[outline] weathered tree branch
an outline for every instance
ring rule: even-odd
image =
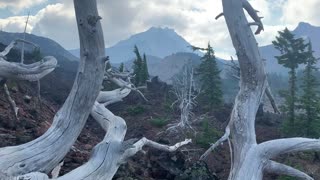
[[[275,101],[275,99],[272,93],[269,83],[268,84],[266,88],[266,92],[265,90],[266,95],[268,98],[273,108],[274,112],[274,113],[278,114],[282,114],[281,113]]]
[[[175,151],[182,146],[186,145],[192,142],[192,140],[191,139],[187,139],[181,142],[176,143],[175,145],[171,146],[160,144],[156,142],[150,140],[144,137],[143,138],[138,141],[139,142],[134,143],[133,147],[128,149],[125,151],[123,156],[124,160],[128,158],[133,156],[140,151],[142,151],[142,149],[144,146],[148,146],[159,150],[162,151],[169,152],[173,152]]]
[[[37,81],[45,76],[51,72],[55,69],[57,65],[57,61],[54,57],[50,56],[43,57],[43,61],[34,63],[28,65],[19,63],[9,62],[0,57],[0,76],[1,78],[10,79],[20,80]]]
[[[26,37],[26,32],[29,19],[30,15],[30,13],[29,11],[25,25],[23,36],[23,40],[25,41]],[[22,65],[24,62],[24,50],[25,46],[24,42],[22,42],[21,55],[21,61]]]
[[[319,139],[299,138],[285,138],[287,139],[282,139],[272,140],[262,143],[257,146],[258,151],[265,157],[270,159],[276,157],[281,154],[296,152],[303,151],[309,151],[311,150],[316,151],[320,151],[320,141]]]
[[[126,133],[126,124],[124,120],[120,117],[116,116],[110,111],[101,104],[96,101],[92,109],[91,114],[94,118],[102,127],[106,132],[104,139],[99,144],[94,147],[92,155],[88,162],[65,175],[60,177],[56,178],[56,180],[69,180],[73,179],[78,180],[78,179],[87,180],[111,180],[114,175],[119,167],[122,163],[126,162],[126,159],[140,151],[144,145],[150,146],[164,151],[172,152],[178,149],[178,148],[191,142],[191,140],[186,140],[175,145],[171,146],[162,145],[144,138],[134,144],[134,146],[127,146],[126,145],[127,149],[123,149],[126,143],[123,141]],[[45,174],[39,173],[33,173],[13,178],[15,180],[47,180],[49,179]]]
[[[3,84],[3,88],[5,93],[5,96],[10,105],[10,106],[14,113],[15,119],[18,120],[18,111],[19,109],[16,104],[14,100],[11,98],[9,90],[6,84]]]
[[[211,146],[200,158],[200,160],[204,160],[215,148],[221,145],[226,141],[227,141],[230,135],[230,129],[228,126],[225,131],[225,134],[217,141],[213,144]]]
[[[220,17],[224,16],[224,13],[222,13],[218,14],[215,18],[217,21]]]
[[[269,83],[268,83],[266,88],[265,93],[270,102],[271,105],[274,111],[274,113],[278,114],[282,114],[281,113],[277,105],[274,97],[271,90]],[[231,56],[232,61],[231,59],[231,64],[228,63],[224,63],[225,66],[229,66],[233,71],[231,75],[231,76],[237,80],[240,80],[240,69],[239,65],[235,63],[232,57]]]
[[[257,11],[258,12],[260,11],[255,10],[247,0],[241,0],[242,2],[243,7],[248,13],[255,22],[253,23],[247,23],[250,25],[254,25],[258,26],[258,28],[255,33],[256,34],[260,34],[260,32],[264,30],[263,23],[261,22],[261,18],[257,15]]]
[[[81,55],[78,73],[71,91],[67,99],[64,104],[54,117],[53,124],[45,134],[38,138],[28,143],[17,146],[0,148],[0,171],[12,176],[34,172],[42,172],[49,173],[64,157],[68,152],[74,143],[83,128],[90,113],[93,105],[98,95],[103,80],[106,58],[105,59],[104,40],[102,30],[97,10],[96,1],[78,0],[74,0],[75,7],[80,39],[80,47]],[[42,76],[44,72],[51,71],[53,67],[49,65],[56,65],[56,61],[53,57],[48,59],[48,61],[34,63],[38,66],[19,64],[12,64],[3,60],[0,61],[0,77],[34,80],[40,78],[34,78],[29,76],[34,76],[35,72],[37,77]],[[17,74],[13,74],[12,71],[7,70],[8,66],[10,70],[14,69]],[[22,76],[20,71],[24,72]]]
[[[18,42],[20,42],[28,44],[34,46],[35,48],[39,48],[39,46],[31,42],[21,39],[17,39],[13,41],[4,49],[5,50],[0,53],[0,57],[5,57],[10,51],[10,50],[16,46]]]
[[[265,171],[268,173],[281,175],[285,175],[298,178],[302,180],[314,180],[314,179],[305,173],[299,170],[283,164],[278,163],[273,161],[269,161],[265,168]]]

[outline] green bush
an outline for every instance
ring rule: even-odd
[[[213,127],[209,127],[209,121],[206,119],[205,119],[202,124],[203,131],[196,135],[195,139],[195,143],[204,148],[209,148],[211,143],[213,143],[221,136],[221,132],[220,132],[214,128]]]
[[[145,112],[145,108],[143,106],[137,105],[138,106],[133,106],[128,108],[127,110],[129,114],[134,116],[137,115],[141,114]]]
[[[167,125],[168,123],[168,119],[164,118],[154,118],[150,120],[151,125],[155,127],[161,128]]]

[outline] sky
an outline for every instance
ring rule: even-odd
[[[99,13],[102,18],[102,23],[106,47],[112,46],[119,41],[129,38],[131,35],[145,31],[151,27],[167,27],[172,28],[189,42],[193,45],[204,47],[209,41],[214,48],[218,57],[225,58],[229,58],[234,52],[224,19],[215,20],[214,17],[222,12],[222,0],[115,0],[97,0],[98,4]],[[73,0],[0,0],[0,27],[3,31],[14,32],[23,32],[27,15],[30,11],[30,18],[27,32],[37,35],[47,37],[56,41],[67,49],[74,49],[79,47],[79,42],[73,4]],[[259,15],[264,17],[263,22],[266,30],[256,37],[260,46],[271,44],[278,31],[282,30],[286,27],[293,30],[297,26],[299,22],[307,22],[316,26],[320,26],[320,0],[249,0],[255,9],[259,10]]]

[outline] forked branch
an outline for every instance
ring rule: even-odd
[[[255,33],[256,35],[259,34],[260,34],[260,32],[264,30],[264,28],[263,24],[261,20],[261,16],[260,18],[257,13],[258,12],[260,11],[255,10],[247,0],[242,0],[242,3],[243,7],[248,13],[255,22],[251,23],[249,23],[250,27],[251,25],[255,25],[259,27],[258,28]]]
[[[137,153],[138,152],[143,150],[141,149],[145,146],[148,146],[159,150],[162,151],[169,152],[173,152],[175,151],[182,146],[186,145],[192,142],[192,140],[191,139],[187,139],[181,142],[176,143],[175,145],[171,146],[160,144],[156,142],[150,140],[144,137],[141,139],[133,145],[133,147],[126,150],[123,156],[124,159],[131,157]]]
[[[299,138],[285,138],[287,139],[282,139],[272,140],[262,143],[257,146],[258,151],[262,154],[268,159],[276,157],[279,155],[287,153],[297,152],[304,151],[311,151],[309,150],[315,151],[319,151],[320,149],[320,141],[319,139]]]
[[[200,157],[200,160],[204,160],[215,148],[221,145],[226,141],[227,141],[230,135],[230,129],[228,126],[225,131],[225,133],[216,143],[212,144],[210,148]]]
[[[265,168],[265,171],[268,173],[280,175],[285,175],[298,178],[302,180],[314,180],[314,179],[305,173],[299,170],[292,167],[288,166],[284,164],[278,163],[273,161],[269,161]]]

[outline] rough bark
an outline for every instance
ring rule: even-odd
[[[103,78],[106,59],[104,49],[103,35],[100,23],[95,0],[90,1],[84,0],[74,0],[78,29],[79,29],[81,56],[78,72],[72,89],[67,99],[64,104],[54,117],[53,123],[49,130],[42,136],[28,143],[17,146],[0,148],[0,171],[10,176],[24,174],[35,171],[48,173],[62,160],[74,143],[81,131],[90,113],[99,91]],[[40,62],[30,65],[10,63],[0,59],[0,75],[9,78],[22,78],[33,79],[34,75],[40,76],[44,66],[42,65],[51,62],[53,58],[49,58],[49,61]],[[13,69],[18,74],[8,74],[8,67],[11,73]],[[20,74],[21,71],[25,73],[22,77]],[[51,69],[45,69],[46,72]]]
[[[54,57],[50,56],[47,56],[42,59],[44,60],[31,64],[25,64],[10,62],[6,61],[3,57],[0,56],[0,76],[1,78],[17,80],[37,81],[45,76],[51,72],[55,69],[57,65],[57,61]]]
[[[238,64],[236,63],[235,62],[231,56],[231,64],[227,63],[223,64],[230,67],[231,69],[230,76],[237,80],[240,80],[240,68]],[[274,113],[278,114],[282,114],[281,113],[277,105],[274,97],[271,90],[269,83],[268,83],[266,88],[265,93],[270,102],[271,105],[274,111]]]
[[[18,111],[19,109],[16,104],[14,100],[11,98],[9,90],[6,84],[4,82],[3,87],[3,89],[5,93],[6,100],[8,101],[13,112],[16,120],[18,120]]]
[[[131,88],[121,88],[107,92],[101,91],[91,111],[91,115],[101,126],[106,132],[104,139],[99,144],[94,147],[92,155],[88,162],[65,175],[55,179],[62,180],[78,179],[87,180],[111,180],[121,164],[125,163],[127,159],[133,156],[140,151],[142,151],[143,146],[149,146],[163,151],[172,152],[177,150],[178,148],[191,142],[191,140],[186,140],[171,146],[164,145],[154,142],[143,137],[143,138],[136,142],[132,140],[124,141],[124,138],[126,134],[127,127],[123,118],[115,115],[105,107],[105,104],[110,104],[118,101],[127,96],[132,91]],[[31,173],[29,174],[10,178],[21,180],[48,180],[49,178],[45,175],[41,173]],[[118,79],[118,83],[124,80]],[[130,83],[125,83],[130,87]],[[57,175],[57,172],[53,173]]]
[[[265,70],[264,72],[263,62],[258,49],[257,43],[250,28],[252,24],[258,25],[257,34],[264,28],[255,10],[251,6],[249,2],[245,0],[223,0],[223,14],[225,18],[232,41],[233,45],[236,50],[239,62],[241,72],[240,81],[240,90],[236,98],[228,128],[230,128],[229,143],[231,151],[231,169],[228,180],[262,180],[264,172],[271,173],[284,174],[305,179],[312,179],[311,177],[291,167],[270,161],[270,159],[284,153],[312,150],[320,150],[320,143],[319,139],[296,138],[273,140],[258,144],[256,143],[255,123],[255,119],[258,108],[268,85]],[[255,23],[248,23],[243,8],[247,11],[250,16],[255,20]],[[227,138],[226,134],[218,143]]]

